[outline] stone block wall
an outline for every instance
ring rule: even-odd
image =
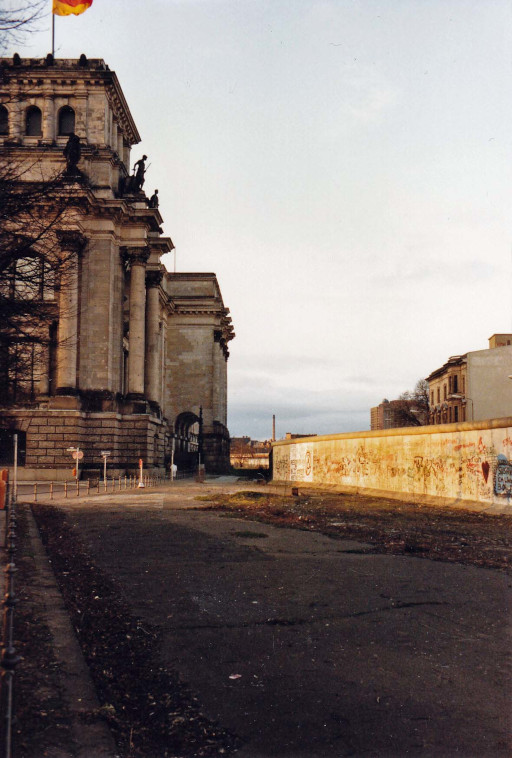
[[[121,415],[116,413],[85,413],[81,411],[55,410],[13,411],[2,419],[2,427],[26,433],[26,452],[25,467],[19,470],[20,478],[45,478],[46,471],[49,478],[68,478],[74,463],[68,448],[78,446],[85,454],[80,466],[85,475],[88,471],[98,471],[103,465],[101,451],[108,450],[112,453],[108,460],[108,470],[118,473],[136,472],[139,459],[143,459],[145,469],[160,469],[164,467],[166,448],[165,440],[166,428],[161,420],[146,414]]]
[[[305,438],[275,442],[272,449],[273,481],[322,487],[350,491],[365,490],[388,494],[408,495],[411,499],[434,498],[440,502],[453,501],[468,501],[512,507],[512,417],[481,422],[449,424]]]

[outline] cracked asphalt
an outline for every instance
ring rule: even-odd
[[[244,743],[237,755],[246,757],[327,758],[331,756],[478,756],[482,758],[511,755],[511,577],[497,571],[402,556],[374,554],[367,544],[233,518],[200,508],[205,504],[194,501],[194,487],[177,486],[170,492],[59,503],[76,526],[95,563],[120,586],[132,612],[163,631],[162,660],[180,672],[207,716],[239,735]]]

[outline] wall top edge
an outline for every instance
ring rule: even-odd
[[[403,427],[391,429],[342,433],[336,434],[312,436],[277,441],[272,443],[272,447],[283,446],[300,443],[315,443],[319,441],[327,441],[345,439],[360,439],[386,437],[443,434],[451,434],[455,432],[472,431],[512,427],[512,416],[481,421],[419,426],[415,427]]]

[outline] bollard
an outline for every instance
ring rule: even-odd
[[[87,495],[89,495],[90,491],[90,481],[88,478],[87,483]]]
[[[80,480],[76,479],[76,495],[78,498],[79,494],[79,481]]]
[[[119,476],[118,481],[118,491],[121,491],[121,476]]]
[[[67,488],[67,481],[65,481],[64,484],[64,495],[66,499],[68,497]]]
[[[127,477],[125,473],[124,480],[124,488],[126,491],[127,487]]]
[[[105,475],[104,482],[104,491],[107,492],[108,482],[107,478]]]
[[[34,502],[37,502],[37,483],[34,483]]]
[[[50,499],[53,500],[53,482],[50,482]]]

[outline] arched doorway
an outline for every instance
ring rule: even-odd
[[[174,461],[180,471],[187,470],[196,468],[198,464],[199,448],[200,419],[198,415],[192,412],[188,411],[179,414],[175,420],[174,431],[174,441],[175,446]]]

